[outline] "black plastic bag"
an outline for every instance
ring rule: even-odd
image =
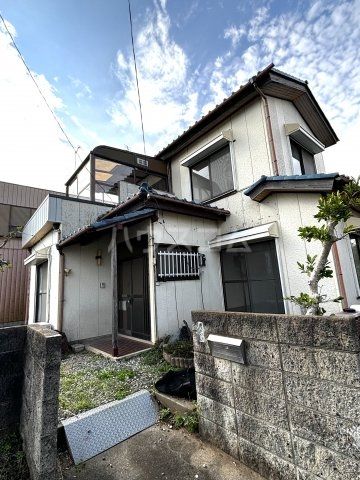
[[[164,375],[160,380],[155,383],[155,387],[159,392],[183,398],[190,400],[196,400],[195,370],[194,368],[190,368],[179,371],[173,371],[171,370]]]

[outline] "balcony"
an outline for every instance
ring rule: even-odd
[[[34,245],[39,241],[58,224],[61,231],[62,238],[72,233],[79,228],[83,227],[96,220],[98,216],[108,211],[111,205],[105,204],[84,199],[67,197],[63,195],[49,194],[40,205],[33,215],[26,224],[23,230],[22,237],[22,248],[28,248]]]
[[[129,196],[137,192],[140,185],[144,182],[148,183],[154,190],[164,191],[168,191],[167,167],[165,163],[152,157],[143,155],[128,151],[105,146],[97,146],[86,158],[66,183],[66,195],[72,198],[86,199],[91,201],[112,204],[116,204],[124,200]]]

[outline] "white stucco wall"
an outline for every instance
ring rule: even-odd
[[[156,303],[157,333],[158,339],[168,334],[176,334],[183,325],[183,319],[191,325],[191,311],[197,309],[220,310],[224,309],[223,295],[221,283],[221,274],[219,256],[218,252],[210,251],[208,242],[217,235],[217,223],[213,221],[165,212],[160,215],[159,222],[153,223],[154,241],[158,244],[174,244],[174,238],[178,245],[197,246],[199,252],[206,255],[206,266],[202,268],[201,279],[191,280],[156,282]]]
[[[301,239],[298,235],[298,227],[308,225],[316,225],[317,223],[313,216],[316,212],[316,207],[318,199],[318,194],[293,194],[285,193],[276,195],[278,208],[279,228],[279,237],[277,240],[278,257],[282,281],[283,293],[284,297],[291,295],[297,295],[301,292],[308,292],[308,287],[307,283],[308,277],[300,272],[297,265],[297,261],[305,263],[307,254],[314,255],[320,252],[321,244],[317,242],[307,242]],[[330,298],[337,298],[340,294],[335,274],[333,279],[325,279],[320,283],[324,286],[322,292]],[[325,308],[329,314],[339,312],[341,305],[332,303],[328,303]],[[285,304],[287,313],[299,313],[299,308],[286,300]],[[335,272],[332,255],[330,255],[331,266]]]
[[[271,119],[272,130],[277,161],[280,175],[290,175],[294,174],[292,169],[291,154],[291,150],[289,138],[285,133],[284,124],[297,123],[308,133],[315,137],[314,134],[304,119],[294,105],[290,102],[272,97],[268,97],[268,102]],[[323,154],[321,153],[314,156],[317,173],[321,173],[325,172],[325,168]]]
[[[64,249],[65,261],[65,269],[71,269],[70,274],[64,278],[64,306],[63,329],[67,336],[69,341],[73,341],[110,334],[112,322],[112,292],[110,270],[110,255],[108,251],[111,236],[105,235],[100,239],[84,246],[76,245]],[[99,249],[101,250],[102,260],[99,267],[95,258]],[[106,288],[99,288],[102,281]]]
[[[70,341],[109,333],[107,312],[108,306],[107,300],[103,300],[110,289],[110,272],[104,273],[107,269],[105,255],[104,268],[96,267],[95,257],[97,249],[101,249],[101,245],[95,247],[73,247],[66,249],[65,268],[70,268],[72,272],[65,280],[64,322],[63,327]],[[56,328],[58,319],[58,307],[60,260],[60,255],[56,247],[59,240],[57,231],[51,230],[32,247],[31,253],[47,251],[48,255],[48,275],[46,321]],[[99,215],[109,210],[108,206],[97,205],[71,200],[52,198],[58,206],[58,214],[56,220],[60,222],[61,238],[69,235],[79,228],[94,222]],[[29,323],[35,322],[36,308],[36,266],[32,265],[30,269],[29,302]],[[106,288],[98,292],[100,281],[106,281]],[[84,302],[85,307],[79,311],[80,299]],[[105,320],[98,321],[102,314]],[[107,245],[103,252],[107,256]],[[92,309],[96,297],[96,308]],[[79,332],[83,330],[85,336],[81,336]],[[74,269],[68,263],[77,265]],[[69,250],[70,259],[66,257]],[[76,248],[79,250],[73,255]],[[103,280],[103,275],[107,280]]]

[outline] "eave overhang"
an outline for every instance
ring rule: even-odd
[[[290,101],[294,104],[307,123],[315,137],[326,147],[333,145],[338,141],[337,135],[316,100],[306,82],[275,69],[273,64],[271,64],[260,72],[222,102],[196,122],[158,153],[155,157],[164,161],[168,160],[199,138],[221,123],[238,110],[260,96],[257,88],[265,95]]]
[[[345,184],[349,182],[349,178],[338,173],[331,173],[327,174],[296,175],[290,176],[263,176],[256,182],[244,191],[244,194],[248,196],[254,201],[261,202],[271,194],[274,193],[328,193],[332,191],[339,190],[343,188]]]

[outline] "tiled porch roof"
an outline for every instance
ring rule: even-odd
[[[110,218],[111,219],[97,221],[90,225],[81,228],[71,234],[60,241],[58,245],[59,249],[85,240],[90,237],[92,237],[100,232],[111,228],[115,225],[128,225],[140,222],[147,218],[156,217],[156,210],[148,208],[145,208],[134,212],[127,213]]]
[[[272,193],[287,193],[291,192],[296,193],[326,193],[343,188],[344,185],[349,182],[350,178],[338,173],[322,173],[317,174],[282,176],[263,176],[244,191],[244,194],[248,196],[253,200],[259,202],[263,201],[268,196]]]
[[[227,210],[190,201],[185,199],[181,199],[173,195],[155,191],[150,188],[144,183],[137,193],[130,197],[125,201],[117,205],[106,213],[100,216],[98,220],[102,220],[107,219],[125,212],[133,211],[145,208],[152,208],[156,210],[172,211],[172,212],[205,218],[213,220],[225,220],[231,213]]]

